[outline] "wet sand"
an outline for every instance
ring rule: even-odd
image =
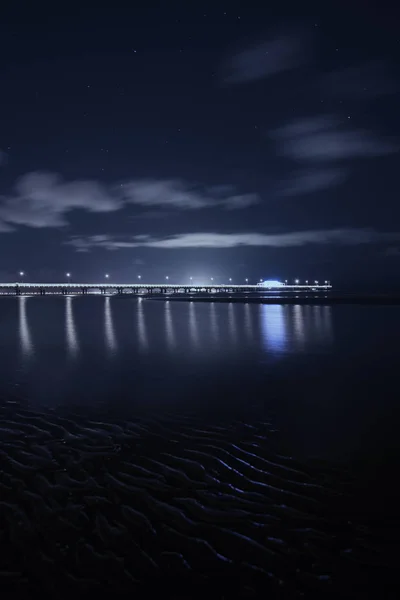
[[[37,410],[15,399],[0,402],[0,590],[23,597],[57,598],[86,597],[87,592],[107,590],[117,597],[133,590],[138,598],[161,592],[166,597],[255,597],[289,598],[306,597],[365,597],[371,579],[388,583],[391,544],[379,530],[380,523],[371,529],[352,498],[353,479],[346,470],[323,464],[300,463],[279,453],[275,442],[276,432],[271,422],[212,421],[190,414],[166,414],[152,418],[143,414],[133,418],[118,418],[106,411],[95,414],[79,409]]]

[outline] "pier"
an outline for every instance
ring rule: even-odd
[[[45,295],[49,294],[74,295],[99,294],[117,294],[150,295],[155,294],[167,296],[175,294],[187,294],[194,295],[223,293],[234,295],[252,294],[257,295],[268,293],[302,293],[306,292],[323,293],[331,291],[331,284],[289,285],[285,284],[273,286],[265,286],[258,284],[235,285],[231,284],[195,285],[191,284],[139,283],[75,283],[70,282],[62,283],[55,283],[16,282],[12,283],[0,283],[0,295]]]

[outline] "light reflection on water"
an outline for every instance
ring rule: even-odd
[[[254,304],[234,302],[192,302],[110,297],[23,297],[0,300],[0,393],[5,396],[10,387],[36,404],[111,402],[122,397],[128,408],[141,404],[160,410],[169,403],[180,403],[179,410],[195,402],[209,406],[222,402],[230,415],[232,397],[245,404],[249,397],[265,402],[276,401],[275,407],[286,427],[298,437],[299,448],[303,448],[314,435],[315,445],[334,443],[334,439],[348,435],[348,445],[356,438],[355,428],[365,431],[377,421],[371,394],[382,389],[382,380],[395,391],[400,351],[397,333],[400,327],[400,312],[398,308],[376,307]],[[385,406],[386,414],[393,415],[392,396],[379,392],[379,407]],[[300,384],[307,387],[307,395],[298,394]],[[355,402],[354,397],[362,397],[362,405]],[[268,393],[259,395],[259,389],[268,389]],[[382,330],[386,336],[382,345]]]
[[[252,342],[254,334],[253,329],[252,313],[250,305],[247,302],[244,306],[244,322],[246,337],[248,342]]]
[[[33,348],[31,336],[28,321],[27,310],[27,306],[28,298],[22,296],[18,298],[19,314],[19,329],[20,345],[23,355],[28,358],[33,354]]]
[[[197,348],[199,345],[199,341],[198,326],[196,316],[196,302],[190,301],[189,304],[189,334],[192,345]]]
[[[211,335],[214,343],[218,345],[219,339],[219,332],[218,321],[216,311],[215,302],[210,302],[210,323]]]
[[[171,311],[171,303],[167,300],[165,303],[165,323],[166,339],[169,350],[173,350],[175,346],[175,338],[174,329]]]
[[[260,313],[262,337],[265,348],[269,351],[276,353],[280,353],[285,351],[287,343],[287,322],[284,317],[284,307],[281,305],[259,305]]]
[[[332,325],[332,310],[330,306],[311,306],[295,305],[291,306],[279,305],[260,305],[260,313],[262,337],[265,349],[270,352],[280,354],[302,352],[309,350],[314,346],[323,346],[328,347],[333,344]]]
[[[244,345],[254,348],[258,346],[262,351],[279,355],[308,352],[313,347],[329,346],[333,344],[332,306],[274,305],[231,303],[197,303],[193,301],[186,303],[176,303],[172,301],[154,302],[139,298],[129,302],[114,300],[108,296],[94,301],[103,304],[104,344],[108,355],[115,355],[120,346],[123,351],[126,340],[140,352],[179,351],[184,354],[196,349],[204,359],[210,356],[209,349],[213,347],[213,355],[242,352]],[[98,329],[95,319],[95,311],[81,318],[88,307],[82,298],[67,297],[58,301],[57,310],[64,301],[65,344],[68,356],[76,358],[83,350],[80,340],[90,350],[93,333]],[[23,356],[27,358],[33,355],[34,343],[30,320],[35,327],[35,335],[40,337],[38,342],[45,340],[36,327],[37,318],[45,318],[40,305],[45,309],[45,300],[20,297],[18,301],[18,311],[19,344]],[[36,309],[32,318],[27,310],[28,302]],[[164,321],[161,328],[155,325],[160,315]],[[35,345],[35,356],[40,350],[40,343]],[[49,325],[53,331],[59,326],[54,323]],[[129,327],[128,323],[132,321],[132,315],[136,324]],[[118,318],[116,326],[114,320],[114,310]],[[64,346],[60,339],[58,347]]]
[[[148,339],[147,334],[146,323],[144,313],[144,306],[143,299],[139,298],[138,301],[137,311],[138,329],[138,337],[139,347],[142,351],[146,351],[148,348]]]
[[[113,320],[112,310],[111,305],[111,301],[108,295],[104,300],[104,320],[105,334],[106,348],[111,354],[115,354],[117,350],[117,342]]]
[[[294,336],[298,344],[299,348],[303,349],[306,340],[305,335],[304,310],[304,306],[298,305],[293,306],[293,322]]]
[[[76,356],[79,350],[79,346],[76,329],[73,311],[73,297],[66,297],[65,314],[65,322],[66,334],[67,348],[69,353],[72,357]]]
[[[230,337],[230,340],[233,345],[236,345],[238,340],[237,330],[236,319],[236,312],[233,303],[229,303],[228,306],[228,321]]]

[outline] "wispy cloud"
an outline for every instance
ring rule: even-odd
[[[376,61],[367,62],[341,69],[334,70],[324,76],[321,81],[321,86],[322,90],[330,95],[341,98],[346,98],[352,100],[368,100],[393,93],[395,93],[399,90],[399,86],[396,82],[387,64],[383,61],[375,60]]]
[[[260,197],[256,194],[246,194],[244,195],[234,195],[224,199],[221,201],[221,205],[228,210],[240,210],[254,205],[260,202]]]
[[[12,232],[16,229],[15,228],[1,220],[0,221],[0,231],[1,233],[8,232]]]
[[[299,66],[305,61],[306,55],[302,36],[297,34],[280,34],[266,41],[241,50],[232,56],[226,62],[223,69],[223,82],[229,84],[240,84],[270,77],[279,73],[291,70]]]
[[[398,246],[389,246],[389,247],[385,249],[384,254],[385,256],[390,257],[399,258],[400,256],[400,247]]]
[[[16,225],[24,225],[37,228],[48,227],[61,227],[67,225],[66,214],[75,209],[83,209],[90,212],[101,213],[119,210],[123,204],[118,198],[110,195],[100,183],[93,181],[83,181],[64,182],[57,174],[42,172],[34,172],[23,176],[17,181],[13,195],[4,199],[0,207],[0,218],[9,223]]]
[[[261,199],[255,194],[237,195],[235,188],[231,186],[221,186],[217,188],[217,193],[213,193],[203,187],[189,184],[181,180],[162,180],[158,181],[148,180],[140,180],[126,183],[119,189],[124,202],[149,207],[159,207],[186,210],[196,210],[206,208],[216,208],[239,209],[258,203]]]
[[[169,217],[174,213],[170,211],[159,209],[153,209],[151,210],[142,211],[129,217],[129,220],[135,221],[138,220],[152,220],[163,219]]]
[[[312,193],[342,184],[347,179],[347,170],[337,167],[331,168],[312,168],[293,172],[289,178],[288,178],[278,186],[278,194],[285,196],[293,196]]]
[[[348,160],[366,158],[388,155],[399,151],[400,145],[392,140],[381,140],[366,130],[353,129],[348,119],[340,119],[332,115],[318,116],[294,120],[277,129],[270,134],[271,139],[275,141],[277,154],[292,160],[298,166],[301,162],[306,168],[293,171],[287,180],[278,186],[278,194],[285,196],[292,196],[310,193],[342,184],[346,179],[349,172]]]
[[[107,186],[97,181],[86,180],[64,181],[58,174],[43,172],[35,172],[24,175],[16,182],[13,193],[9,196],[0,198],[0,221],[11,226],[22,225],[35,228],[52,228],[62,227],[68,224],[68,216],[71,211],[79,209],[94,213],[107,213],[120,210],[133,205],[147,209],[144,213],[149,219],[149,212],[155,213],[156,209],[180,210],[219,209],[232,210],[245,208],[260,201],[256,194],[238,194],[234,187],[230,186],[213,196],[200,186],[193,185],[181,180],[131,180],[124,183]]]
[[[292,120],[270,133],[271,138],[277,141],[283,141],[293,139],[297,139],[318,134],[334,128],[338,126],[340,122],[337,117],[331,114],[327,115],[320,115]]]
[[[374,157],[393,153],[399,151],[399,145],[392,142],[379,139],[375,137],[367,131],[351,129],[348,125],[340,127],[337,121],[329,117],[321,117],[296,121],[285,126],[272,133],[273,138],[279,141],[277,150],[283,155],[296,160],[322,162],[337,161],[361,157]]]
[[[339,229],[291,232],[278,234],[248,233],[212,233],[208,232],[179,234],[165,237],[153,237],[149,235],[133,236],[126,238],[121,238],[106,236],[104,240],[99,240],[99,236],[74,237],[65,243],[79,251],[88,251],[94,248],[103,248],[107,250],[114,250],[141,247],[168,249],[201,248],[230,248],[247,246],[260,247],[297,247],[309,244],[325,244],[354,245],[396,241],[400,240],[400,232],[378,232],[371,229],[358,229],[345,228]]]

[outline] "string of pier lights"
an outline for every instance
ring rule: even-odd
[[[71,277],[71,272],[67,272],[65,275],[68,281]],[[25,272],[20,270],[19,275],[22,279],[25,275]],[[295,279],[294,281],[295,285],[300,285],[300,281],[299,279]],[[109,273],[104,274],[105,279],[109,279],[110,277]],[[285,285],[289,285],[287,278],[284,282]],[[314,284],[317,285],[319,284],[318,280],[314,280]],[[324,284],[327,285],[329,284],[329,280],[325,280]],[[309,280],[305,280],[305,285],[309,285]],[[137,279],[141,280],[142,276],[138,274]],[[167,281],[169,280],[169,276],[168,275],[164,277]],[[212,276],[209,280],[213,283],[214,279]],[[245,282],[248,283],[250,279],[246,278],[245,277]],[[192,281],[193,283],[193,278],[192,276],[189,278],[191,283]],[[260,283],[261,283],[265,280],[261,279],[259,279]],[[232,283],[232,278],[229,278],[229,282]]]

